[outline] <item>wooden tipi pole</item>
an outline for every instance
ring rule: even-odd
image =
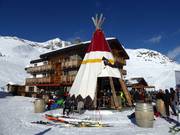
[[[121,109],[122,108],[119,103],[117,98],[115,89],[112,77],[109,77],[111,89],[113,101],[114,105],[116,109]]]
[[[129,106],[132,106],[132,103],[130,94],[125,84],[124,80],[120,79],[119,80],[120,84],[122,88],[123,92],[125,96]]]

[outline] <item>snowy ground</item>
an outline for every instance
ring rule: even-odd
[[[133,111],[134,110],[122,111],[124,112],[113,111],[109,111],[105,110],[100,112],[91,111],[87,111],[82,115],[76,114],[75,113],[73,117],[83,118],[102,119],[102,122],[107,123],[108,123],[114,127],[98,128],[83,128],[71,127],[53,126],[39,125],[35,124],[31,124],[32,121],[38,121],[40,120],[47,121],[44,116],[46,114],[62,114],[62,110],[61,109],[50,111],[43,113],[34,113],[33,106],[33,101],[36,99],[31,98],[16,96],[7,96],[9,95],[2,93],[4,92],[0,92],[0,128],[0,135],[60,135],[69,135],[73,134],[80,135],[93,135],[91,134],[98,135],[153,135],[169,135],[168,130],[169,132],[169,127],[172,125],[168,123],[168,122],[161,118],[157,118],[154,122],[154,127],[152,128],[141,128],[132,123],[127,117],[127,115],[130,115]]]

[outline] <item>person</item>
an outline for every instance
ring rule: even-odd
[[[168,89],[165,89],[164,101],[166,113],[166,116],[169,117],[170,115],[169,109],[170,103],[171,98],[170,100],[171,97],[169,92]]]
[[[121,102],[122,106],[125,106],[125,102],[126,102],[124,95],[125,94],[121,91],[120,90],[120,94]]]
[[[176,95],[175,93],[176,97],[176,104],[178,114],[177,112],[178,115],[180,112],[180,86],[178,87],[177,85],[176,91]]]
[[[79,114],[82,114],[84,107],[84,102],[83,101],[79,101],[77,105],[77,109]]]
[[[66,99],[64,103],[63,114],[64,116],[66,114],[68,117],[71,110],[71,101],[69,96],[67,97],[66,98]]]
[[[54,102],[54,100],[53,99],[49,99],[47,103],[47,110],[51,110],[51,106]]]
[[[174,115],[177,116],[176,110],[175,105],[176,107],[177,98],[175,90],[172,88],[170,88],[171,101],[170,99],[171,103],[170,106],[172,110]]]
[[[158,93],[156,95],[156,99],[160,99],[164,101],[164,95],[165,95],[162,89],[160,89]]]
[[[155,114],[158,114],[155,116],[159,116],[159,113],[161,117],[166,117],[167,116],[166,113],[165,100],[164,102],[165,94],[164,92],[161,88],[158,92],[157,94],[156,92],[156,99],[155,97],[156,101],[156,106],[154,106],[154,110]]]
[[[66,99],[69,95],[69,92],[65,91],[67,92],[64,92],[63,99],[66,100]]]
[[[140,99],[140,95],[138,91],[139,90],[135,90],[134,96],[133,97],[135,102],[138,102]]]

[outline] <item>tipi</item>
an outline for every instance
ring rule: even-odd
[[[114,59],[107,41],[105,39],[103,31],[101,30],[101,26],[104,20],[102,13],[99,19],[97,15],[96,14],[96,18],[92,17],[96,30],[93,35],[91,42],[88,47],[86,53],[79,70],[74,81],[69,93],[72,97],[74,95],[75,97],[80,96],[85,99],[86,97],[90,97],[96,104],[96,99],[97,83],[98,77],[107,77],[120,78],[120,72],[118,68],[114,68],[110,66],[104,64],[104,62],[103,58],[104,58],[109,61],[108,62],[112,64],[114,63]],[[114,92],[112,91],[114,99],[115,101],[116,99],[116,107],[119,107],[118,100],[117,102],[115,91]]]

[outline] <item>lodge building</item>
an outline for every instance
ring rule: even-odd
[[[82,42],[63,47],[61,49],[40,55],[40,58],[35,60],[30,61],[30,66],[25,68],[26,72],[30,74],[30,78],[26,78],[25,86],[26,84],[25,91],[25,92],[29,94],[33,94],[34,96],[45,94],[52,94],[60,95],[69,90],[71,87],[79,68],[84,57],[88,46],[90,43],[90,41],[85,41],[87,42]],[[116,63],[118,63],[118,67],[120,70],[121,78],[123,78],[127,73],[125,69],[124,71],[124,66],[126,65],[126,61],[130,58],[120,42],[115,38],[106,38],[107,41],[111,49]]]

